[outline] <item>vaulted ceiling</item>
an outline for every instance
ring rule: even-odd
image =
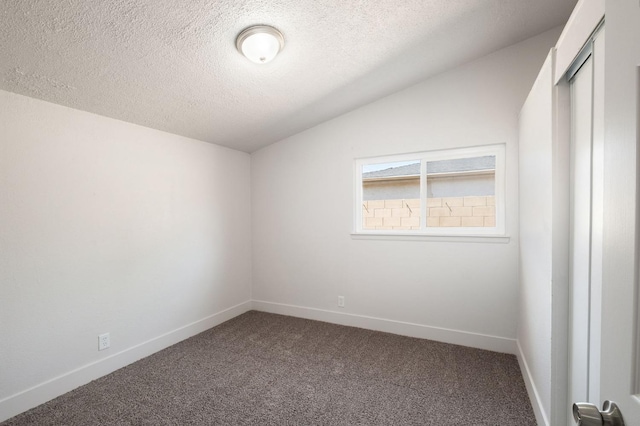
[[[0,85],[1,89],[165,131],[250,152],[408,86],[437,73],[515,43],[565,23],[577,0],[156,0],[3,0],[0,4]],[[277,27],[285,36],[285,49],[271,62],[260,66],[247,60],[235,50],[235,37],[246,27],[256,24],[267,24]]]

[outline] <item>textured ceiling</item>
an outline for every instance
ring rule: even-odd
[[[436,73],[520,41],[564,23],[577,1],[571,0],[181,0],[1,0],[0,5],[0,89],[250,152],[410,85]],[[277,27],[285,35],[285,49],[268,65],[256,65],[235,51],[235,38],[245,27],[262,23]]]

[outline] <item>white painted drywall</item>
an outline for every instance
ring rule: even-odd
[[[584,46],[587,39],[593,34],[594,30],[604,18],[605,12],[605,0],[578,0],[560,36],[556,45],[556,58],[554,68],[554,83],[559,83],[566,73],[568,69],[574,61],[577,55]]]
[[[252,164],[253,300],[386,319],[511,339],[515,339],[518,303],[518,113],[549,50],[561,31],[556,29],[427,80],[419,84],[253,153]],[[509,243],[376,240],[351,238],[353,224],[354,158],[489,144],[506,143],[506,230],[511,237]],[[346,307],[337,308],[337,295],[345,295]]]
[[[549,424],[551,380],[552,292],[552,210],[553,120],[553,65],[552,54],[549,54],[521,111],[519,129],[520,269],[519,273],[521,286],[518,319],[518,341],[521,357],[525,366],[523,373],[530,386],[530,394],[534,408],[538,408],[538,424]]]
[[[175,331],[250,300],[251,287],[250,155],[237,151],[6,92],[0,91],[0,406],[2,415],[18,414],[13,410],[20,393],[66,374]],[[111,348],[98,353],[98,335],[108,331],[111,337]]]
[[[640,404],[637,396],[640,385],[638,345],[639,332],[638,303],[638,260],[640,255],[638,244],[638,145],[640,137],[640,4],[634,1],[606,1],[606,16],[604,116],[604,187],[602,283],[601,400],[613,400],[619,405],[626,424],[640,425]]]

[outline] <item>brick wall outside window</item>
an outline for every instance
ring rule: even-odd
[[[495,227],[495,196],[470,196],[466,197],[427,198],[427,227]],[[363,229],[374,230],[406,230],[419,229],[421,213],[420,199],[395,199],[393,200],[374,200],[364,201],[362,207]]]

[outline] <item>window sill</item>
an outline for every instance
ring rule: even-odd
[[[506,235],[444,235],[424,234],[382,233],[370,233],[361,232],[357,233],[351,233],[351,238],[359,240],[378,240],[401,241],[422,241],[445,242],[472,243],[494,243],[505,244],[510,242],[510,236]]]

